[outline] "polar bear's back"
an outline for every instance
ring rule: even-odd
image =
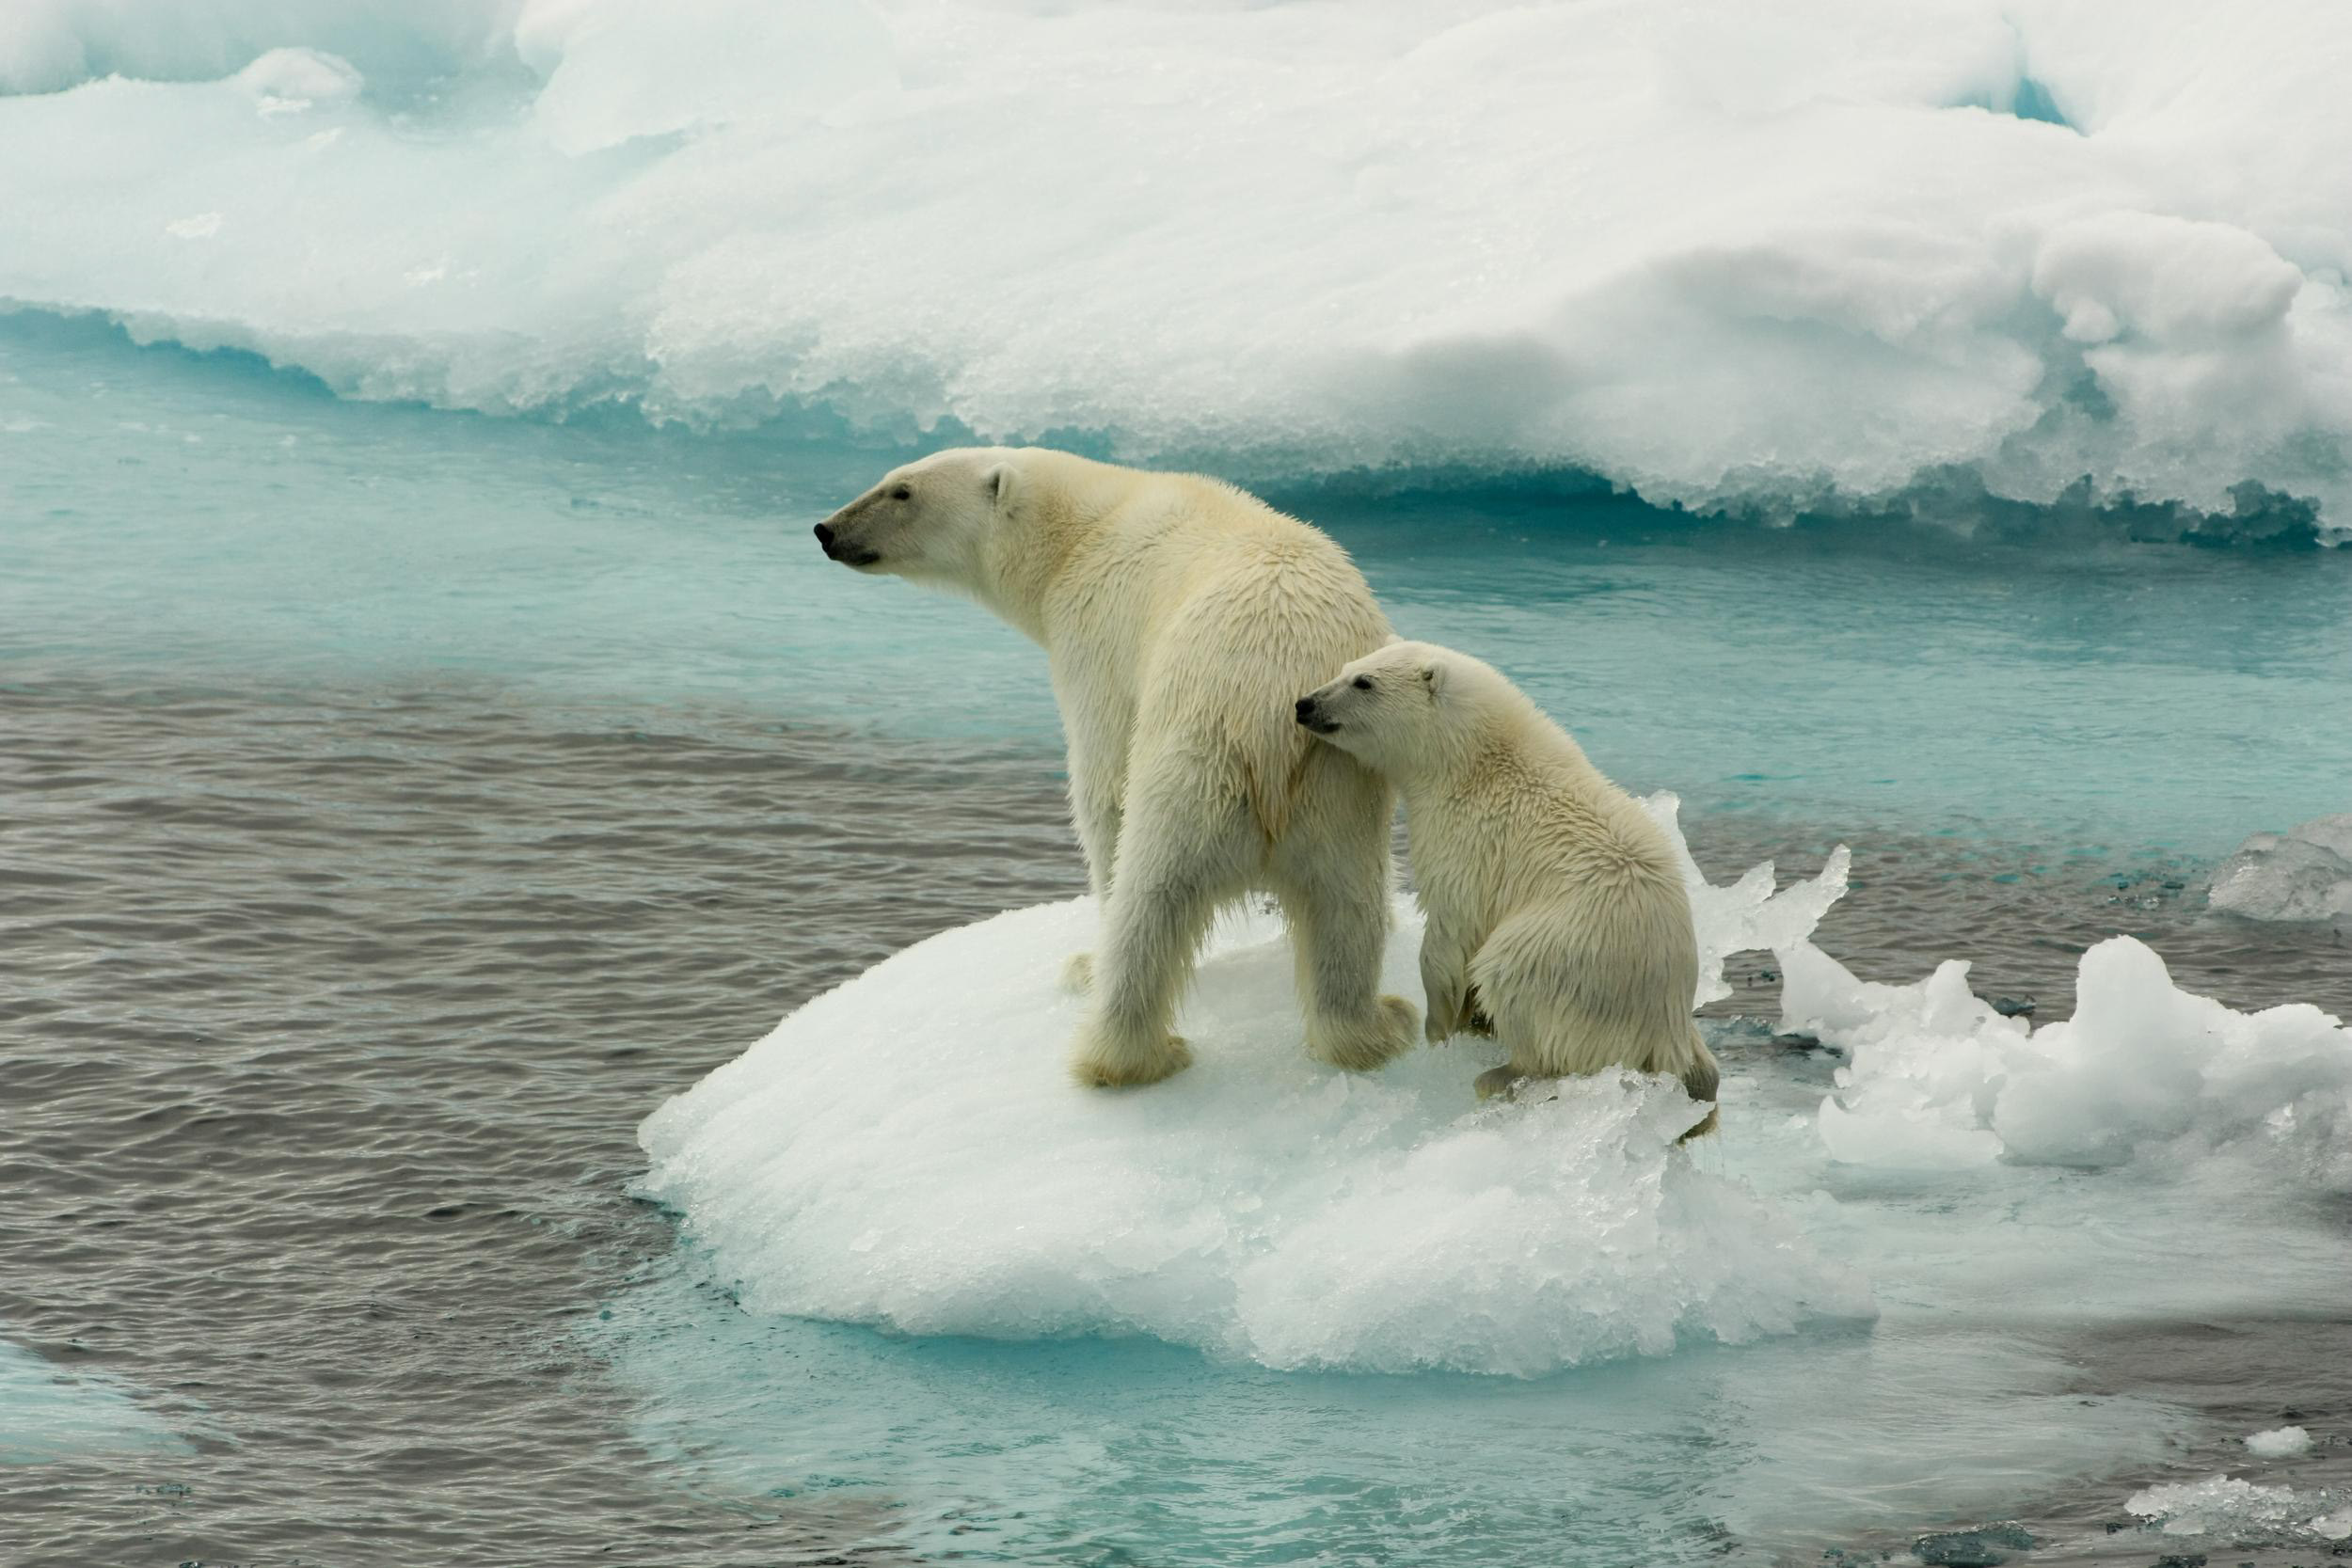
[[[1062,580],[1064,638],[1099,642],[1098,665],[1132,670],[1139,751],[1164,738],[1207,766],[1235,769],[1268,836],[1279,836],[1307,756],[1309,737],[1295,721],[1295,702],[1348,661],[1390,640],[1391,629],[1365,580],[1344,550],[1325,533],[1231,485],[1206,477],[1113,470],[1132,483],[1086,532]]]

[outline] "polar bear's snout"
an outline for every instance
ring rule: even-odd
[[[1297,700],[1295,708],[1296,721],[1317,735],[1329,735],[1339,728],[1338,722],[1326,708],[1321,700],[1321,693],[1308,695]]]
[[[816,524],[814,535],[827,558],[856,567],[871,565],[880,560],[879,553],[845,537],[845,532],[833,527],[833,521],[840,519],[841,514],[835,514],[834,519]]]

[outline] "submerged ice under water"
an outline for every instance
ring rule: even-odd
[[[1269,914],[1222,925],[1182,1019],[1197,1065],[1152,1091],[1104,1097],[1069,1085],[1058,1053],[1079,1006],[1056,987],[1061,958],[1093,938],[1088,900],[1017,911],[922,942],[791,1014],[761,1043],[647,1118],[648,1194],[679,1210],[688,1247],[629,1306],[613,1352],[648,1396],[644,1432],[740,1486],[888,1497],[875,1537],[1010,1559],[1136,1550],[1272,1562],[1304,1541],[1329,1561],[1367,1560],[1408,1539],[1437,1560],[1554,1563],[1569,1519],[1580,1561],[1681,1562],[1856,1538],[2133,1474],[2170,1452],[2238,1444],[2175,1406],[2111,1389],[2085,1367],[2085,1340],[2133,1323],[2201,1314],[2332,1315],[2346,1277],[2337,1205],[2352,1184],[2352,1031],[2308,1006],[2244,1015],[2171,989],[2149,951],[2121,937],[2088,953],[2076,1016],[2032,1032],[1967,994],[1961,965],[1910,987],[1857,984],[1808,940],[1846,880],[1844,859],[1774,894],[1769,865],[1725,888],[1686,872],[1709,953],[1769,946],[1790,975],[1787,1024],[1819,1031],[1810,1049],[1724,1028],[1723,1132],[1678,1148],[1691,1108],[1670,1081],[1601,1076],[1535,1106],[1475,1106],[1468,1083],[1490,1053],[1463,1045],[1421,1053],[1367,1080],[1318,1070],[1296,1052],[1286,946]],[[1145,1338],[1206,1353],[1191,1361],[1130,1342],[1053,1353],[965,1343],[1073,1337]],[[1417,923],[1402,907],[1387,983],[1410,991]],[[1390,1383],[1301,1378],[1313,1372],[1415,1372]],[[1254,1499],[1234,1477],[1284,1476]]]

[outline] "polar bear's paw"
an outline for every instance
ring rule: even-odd
[[[1372,1071],[1414,1047],[1422,1034],[1420,1011],[1409,1002],[1394,995],[1382,995],[1371,1019],[1340,1022],[1325,1018],[1311,1019],[1308,1028],[1308,1052],[1318,1061],[1348,1071]]]
[[[1088,951],[1071,955],[1061,970],[1059,983],[1062,990],[1069,994],[1083,995],[1091,990],[1093,975],[1093,955]]]
[[[1477,1100],[1502,1099],[1506,1101],[1552,1099],[1557,1097],[1556,1080],[1547,1076],[1532,1074],[1507,1064],[1483,1072],[1474,1080],[1473,1086]]]
[[[1120,1038],[1097,1026],[1090,1026],[1082,1032],[1070,1070],[1080,1086],[1093,1088],[1137,1086],[1160,1082],[1188,1068],[1193,1060],[1186,1041],[1172,1034],[1161,1034],[1155,1043],[1148,1038]]]

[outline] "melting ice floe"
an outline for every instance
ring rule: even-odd
[[[2094,945],[2081,959],[2074,1018],[2030,1032],[1968,991],[1965,962],[1947,961],[1927,979],[1907,987],[1862,983],[1809,943],[1781,950],[1786,1021],[1853,1053],[1820,1115],[1821,1135],[1834,1156],[1854,1164],[1915,1168],[1966,1167],[2004,1157],[2024,1163],[2090,1166],[2122,1164],[2154,1146],[2192,1159],[2216,1150],[2276,1160],[2292,1181],[2341,1192],[2352,1186],[2352,1032],[2317,1007],[2291,1004],[2247,1015],[2175,988],[2159,956],[2133,938],[2117,936]]]
[[[678,1208],[755,1309],[875,1323],[908,1332],[1019,1337],[1137,1332],[1277,1367],[1449,1368],[1525,1375],[1627,1353],[1663,1353],[1687,1335],[1734,1341],[1873,1311],[1862,1282],[1820,1258],[1792,1223],[1740,1184],[1705,1172],[1674,1146],[1696,1115],[1677,1084],[1627,1075],[1575,1082],[1548,1104],[1478,1108],[1469,1084],[1497,1054],[1466,1046],[1417,1053],[1375,1076],[1348,1077],[1312,1064],[1300,1050],[1288,950],[1276,918],[1256,912],[1219,927],[1180,1023],[1197,1055],[1191,1071],[1145,1092],[1104,1096],[1072,1086],[1062,1058],[1080,1005],[1056,985],[1063,957],[1094,944],[1095,911],[1082,900],[1013,912],[930,939],[808,1004],[759,1044],[648,1118],[649,1190]],[[1800,934],[1835,895],[1843,857],[1824,879],[1773,896],[1769,869],[1701,904],[1711,952],[1757,945],[1757,933]],[[1390,987],[1413,991],[1419,919],[1403,907],[1387,959]]]
[[[1181,1024],[1198,1053],[1194,1070],[1144,1093],[1101,1096],[1069,1086],[1061,1056],[1080,1005],[1055,985],[1063,956],[1093,944],[1093,908],[1082,900],[1011,912],[922,942],[798,1010],[759,1044],[657,1112],[644,1126],[651,1194],[676,1207],[753,1309],[876,1323],[910,1333],[1012,1337],[1139,1333],[1273,1366],[1534,1373],[1707,1337],[1731,1342],[1874,1311],[1861,1271],[1885,1237],[1853,1234],[1778,1142],[1749,1181],[1722,1173],[1716,1146],[1673,1147],[1692,1114],[1677,1085],[1627,1076],[1581,1082],[1542,1106],[1477,1108],[1467,1085],[1492,1050],[1462,1044],[1418,1053],[1372,1078],[1331,1074],[1299,1052],[1287,952],[1274,918],[1253,913],[1219,927]],[[1785,968],[1789,1020],[1851,1054],[1811,1134],[1836,1162],[1903,1171],[2125,1164],[2148,1147],[2265,1160],[2266,1179],[2339,1190],[2352,1182],[2352,1035],[2310,1006],[2243,1015],[2173,989],[2153,952],[2119,938],[2086,956],[2077,1018],[2031,1034],[1968,994],[1961,963],[1910,987],[1857,982],[1807,940],[1845,883],[1842,850],[1819,877],[1773,893],[1769,866],[1719,889],[1691,877],[1712,995],[1724,953],[1769,945]],[[1733,1069],[1724,1080],[1725,1142],[1761,1148],[1756,1080]],[[1419,922],[1401,905],[1387,983],[1411,994]],[[2177,1207],[2197,1247],[2201,1201],[2140,1192],[2131,1231]],[[2145,1292],[2154,1256],[2109,1265],[2112,1291]],[[2185,1280],[2164,1288],[2201,1303],[2213,1291]],[[1990,1219],[1977,1245],[2014,1245]],[[1662,796],[1651,807],[1671,829],[1676,804]]]
[[[2253,499],[2239,481],[2317,501],[2325,527],[2350,527],[2352,187],[2337,177],[2352,118],[2339,81],[2352,14],[2321,0],[2224,14],[2190,0],[2137,6],[1961,0],[1892,11],[1849,0],[1797,4],[1120,7],[701,0],[663,7],[658,28],[631,0],[496,0],[478,6],[311,0],[19,0],[1,31],[0,298],[115,312],[141,335],[254,348],[355,393],[504,410],[632,398],[658,413],[734,419],[811,404],[896,435],[953,420],[990,438],[1101,431],[1126,455],[1210,454],[1234,469],[1327,469],[1403,462],[1585,466],[1663,501],[1782,505],[1953,485],[2038,502],[2087,489],[2231,515]]]

